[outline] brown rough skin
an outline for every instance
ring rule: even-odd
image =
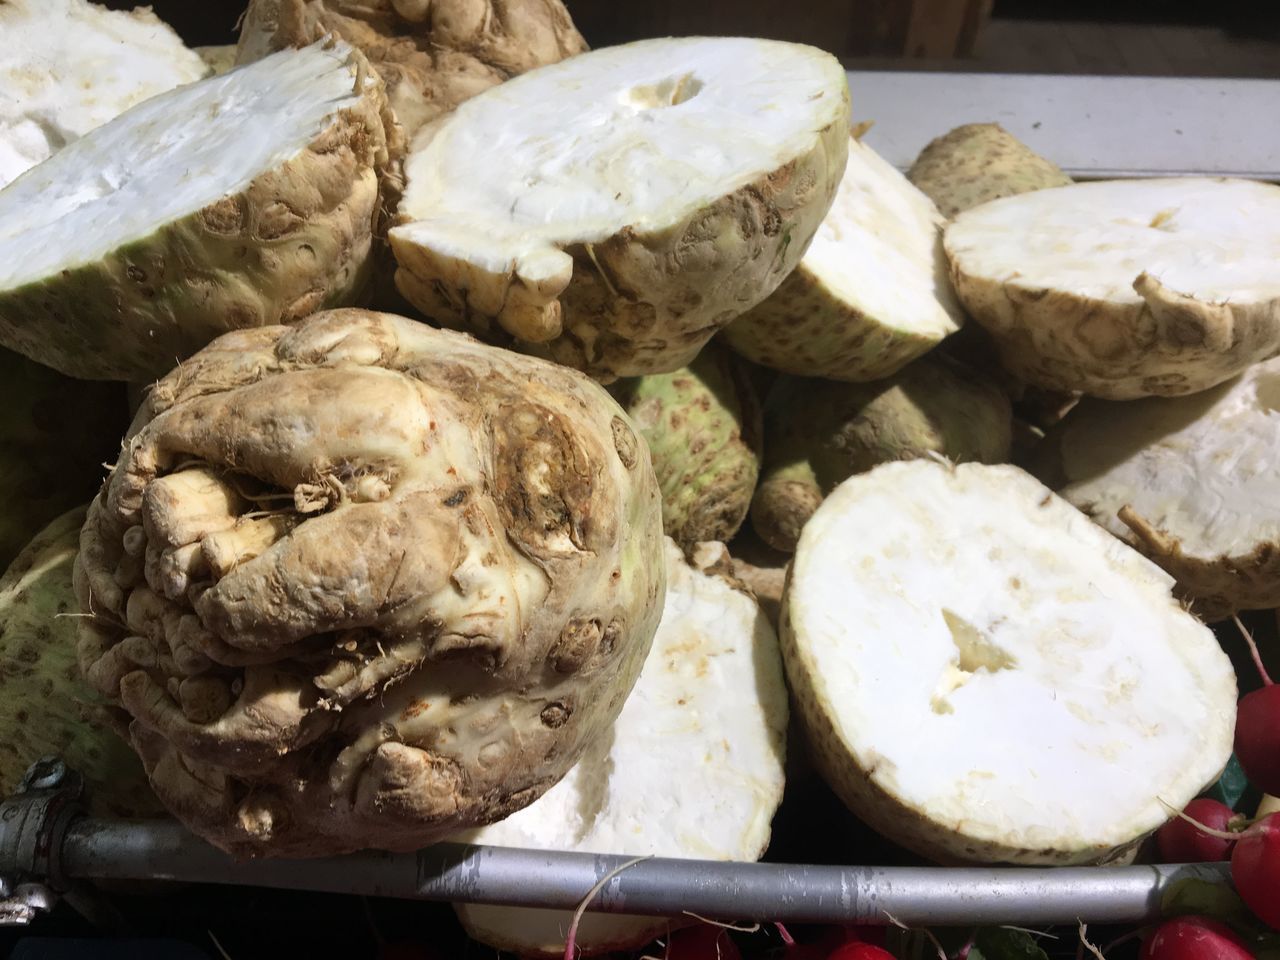
[[[104,257],[0,294],[0,338],[6,346],[76,378],[142,382],[162,375],[217,336],[229,330],[296,321],[320,309],[356,302],[372,281],[371,255],[380,202],[379,179],[389,160],[382,84],[367,82],[368,67],[357,52],[351,51],[352,81],[365,93],[356,107],[340,112],[310,146],[209,206],[167,224],[148,237]]]
[[[965,210],[991,200],[1035,190],[1065,185],[1074,182],[1055,163],[1031,150],[996,123],[975,123],[958,127],[930,142],[916,159],[907,174],[908,179],[932,199],[944,216],[950,218]]]
[[[172,812],[207,840],[238,856],[317,856],[370,847],[407,851],[506,815],[536,799],[571,767],[588,742],[611,725],[640,670],[661,614],[665,592],[659,494],[645,446],[612,398],[580,374],[395,316],[337,309],[295,325],[228,333],[162,380],[148,395],[109,479],[88,513],[75,572],[81,619],[80,661],[91,683],[133,715],[130,734],[157,794]]]
[[[561,0],[250,0],[240,38],[236,60],[241,63],[256,60],[270,52],[292,46],[304,46],[332,32],[362,50],[385,81],[391,106],[408,139],[427,123],[488,88],[536,67],[555,62],[588,49]]]

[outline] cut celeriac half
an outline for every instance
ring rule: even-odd
[[[772,817],[782,799],[788,704],[776,636],[755,602],[722,576],[731,562],[722,544],[698,544],[691,567],[670,539],[666,545],[667,593],[662,619],[641,675],[609,734],[597,739],[564,779],[530,806],[497,823],[455,838],[459,841],[526,848],[724,860],[755,860],[768,845]],[[473,939],[528,957],[563,957],[571,912],[458,904],[458,914]],[[577,932],[576,944],[583,955],[638,948],[687,920],[587,913]]]
[[[198,54],[185,47],[177,35],[146,6],[130,11],[113,11],[86,0],[7,0],[0,4],[0,36],[5,40],[0,52],[0,188],[71,142],[147,98],[208,75],[210,69]]]
[[[862,819],[898,844],[937,860],[1059,864],[1106,862],[1122,858],[1218,776],[1231,753],[1236,703],[1236,676],[1212,633],[1171,596],[1172,578],[1017,467],[915,461],[886,464],[850,479],[829,495],[804,528],[789,575],[781,634],[789,681],[817,766],[846,804]]]
[[[400,292],[432,319],[502,342],[515,342],[602,379],[668,372],[686,365],[717,330],[770,294],[799,261],[835,195],[848,147],[848,93],[845,73],[836,58],[813,47],[740,37],[647,40],[591,52],[531,71],[477,95],[419,135],[405,164],[407,187],[391,237]]]
[[[1181,594],[1194,601],[1192,610],[1210,622],[1242,609],[1280,608],[1280,488],[1276,465],[1280,450],[1280,358],[1253,366],[1239,377],[1194,396],[1120,402],[1085,400],[1041,444],[1038,473],[1063,496],[1112,533],[1149,556],[1177,579]]]
[[[379,197],[378,170],[386,159],[384,128],[385,95],[361,55],[343,43],[279,53],[252,65],[154,96],[75,141],[0,191],[0,343],[74,377],[141,381],[159,375],[226,330],[288,321],[356,296],[365,284]]]
[[[1080,183],[995,200],[960,214],[944,234],[956,290],[972,317],[992,333],[1006,368],[1031,385],[1114,399],[1180,395],[1208,389],[1280,350],[1280,186],[1241,180],[1196,178]]]
[[[851,139],[847,163],[836,198],[800,264],[765,301],[729,325],[724,335],[730,346],[756,363],[793,374],[847,381],[868,381],[888,377],[962,327],[963,313],[950,284],[939,229],[944,220],[931,200],[868,146]]]

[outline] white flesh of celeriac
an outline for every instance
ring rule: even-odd
[[[848,164],[833,205],[800,265],[831,290],[832,295],[879,322],[917,336],[939,340],[958,329],[963,321],[963,312],[951,286],[939,228],[944,220],[930,199],[871,148],[855,141],[850,147]]]
[[[151,236],[159,228],[241,190],[256,177],[307,149],[337,113],[358,103],[361,95],[353,88],[349,48],[342,44],[330,50],[317,46],[283,52],[246,67],[141,104],[97,129],[92,139],[74,142],[0,192],[0,288],[15,288],[61,270],[100,259],[118,248]]]
[[[951,284],[939,229],[945,220],[930,199],[871,148],[853,139],[836,197],[799,266],[768,299],[730,325],[725,335],[730,345],[753,361],[797,375],[859,381],[886,378],[961,327],[964,314]]]
[[[608,382],[621,377],[670,372],[687,365],[718,330],[772,293],[799,261],[833,200],[848,150],[848,78],[834,56],[812,47],[770,40],[696,37],[640,41],[585,53],[528,72],[484,91],[417,135],[404,167],[408,186],[389,237],[397,263],[396,288],[429,318],[505,345],[514,340],[531,350]]]
[[[1236,695],[1235,673],[1212,632],[1171,598],[1171,577],[1016,467],[919,461],[885,464],[839,485],[803,529],[784,602],[783,649],[798,708],[825,776],[856,813],[898,843],[940,860],[1082,863],[1119,857],[1217,778],[1232,750]]]
[[[528,848],[725,860],[755,860],[767,847],[773,814],[781,801],[788,706],[776,636],[754,601],[707,568],[727,568],[728,556],[721,544],[699,544],[693,569],[670,539],[666,540],[668,584],[663,616],[643,671],[612,730],[589,747],[583,759],[538,801],[500,822],[454,838],[458,841]],[[458,913],[472,937],[529,956],[562,956],[571,912],[459,904]],[[585,914],[576,943],[585,954],[640,947],[668,929],[667,919]]]
[[[944,241],[958,295],[973,317],[995,336],[1006,367],[1033,385],[1115,399],[1192,393],[1223,382],[1280,349],[1280,187],[1252,181],[1208,178],[1173,178],[1072,184],[995,200],[961,213],[945,231]]]
[[[657,230],[782,166],[813,140],[815,121],[838,114],[834,97],[827,112],[795,108],[808,93],[822,95],[831,84],[827,59],[797,55],[796,45],[738,38],[645,41],[597,51],[516,77],[463,104],[453,116],[466,121],[450,124],[415,148],[406,164],[407,189],[400,210],[414,222],[395,228],[392,239],[425,246],[499,274],[514,269],[528,279],[551,278],[573,268],[564,245],[603,241],[627,226]]]
[[[1241,609],[1280,607],[1280,579],[1275,568],[1280,542],[1280,358],[1252,366],[1241,376],[1195,396],[1117,402],[1084,400],[1045,441],[1047,460],[1042,476],[1066,498],[1117,537],[1131,542],[1165,567],[1213,618]],[[1146,528],[1157,532],[1150,543],[1141,534]],[[1121,518],[1122,510],[1134,527]]]
[[[149,10],[113,11],[86,0],[5,0],[0,5],[0,126],[0,188],[75,139],[149,97],[207,76],[211,70],[198,54],[186,48],[176,34]]]

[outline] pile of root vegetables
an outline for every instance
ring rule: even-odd
[[[859,103],[836,59],[804,45],[731,37],[652,40],[589,52],[559,0],[251,0],[236,50],[191,51],[149,12],[112,13],[81,0],[0,4],[7,86],[0,100],[0,377],[5,515],[0,521],[0,789],[12,792],[28,763],[54,752],[85,775],[95,815],[170,816],[235,857],[315,857],[367,848],[410,850],[443,840],[631,855],[751,861],[766,855],[787,782],[820,777],[856,820],[924,862],[1065,865],[1229,859],[1235,890],[1175,890],[1164,925],[1143,930],[1143,957],[1280,956],[1280,694],[1280,649],[1244,628],[1280,602],[1280,186],[1199,178],[1078,183],[994,124],[965,125],[932,141],[904,176],[852,132]],[[469,936],[515,955],[785,956],[858,960],[919,955],[922,941],[894,928],[747,933],[694,921],[459,905]],[[1047,955],[1028,932],[990,928],[926,950],[970,958]]]

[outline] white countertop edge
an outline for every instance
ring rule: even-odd
[[[864,140],[899,168],[906,169],[929,140],[965,123],[995,121],[1076,178],[1201,175],[1233,176],[1280,181],[1280,79],[1179,78],[848,70],[854,122],[875,121]]]

